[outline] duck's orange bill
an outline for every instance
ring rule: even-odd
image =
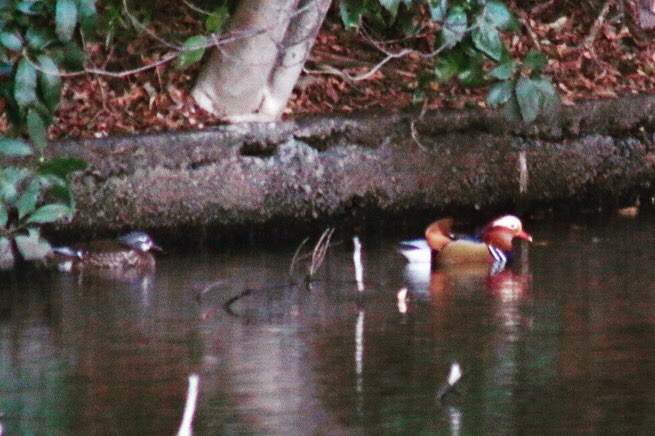
[[[522,230],[521,232],[516,235],[516,237],[523,239],[531,243],[532,243],[533,240],[532,235]]]

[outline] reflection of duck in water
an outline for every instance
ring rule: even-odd
[[[474,263],[442,266],[433,270],[429,263],[408,263],[403,270],[403,277],[406,286],[413,296],[420,299],[432,296],[441,295],[449,289],[485,289],[493,296],[505,296],[509,290],[521,292],[527,285],[529,281],[529,274],[517,274],[509,269],[498,271],[493,271],[488,264],[480,263]]]
[[[137,269],[142,270],[153,269],[155,265],[155,258],[149,251],[154,250],[162,251],[160,247],[156,245],[150,236],[143,232],[132,232],[113,240],[102,240],[92,242],[82,248],[73,248],[65,247],[53,248],[52,261],[60,271],[85,270],[125,271]]]
[[[410,263],[421,263],[434,264],[442,266],[468,264],[491,264],[496,271],[502,270],[506,264],[512,249],[512,242],[516,237],[532,242],[532,236],[524,231],[520,219],[511,215],[506,215],[492,221],[484,227],[479,237],[461,237],[453,233],[453,219],[447,218],[436,221],[427,228],[425,234],[425,239],[420,239],[400,242],[400,251]]]

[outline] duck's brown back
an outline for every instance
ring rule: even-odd
[[[132,249],[117,242],[101,240],[88,244],[85,248],[85,254],[81,262],[84,268],[122,269],[127,268],[141,268],[154,267],[155,260],[152,254]]]

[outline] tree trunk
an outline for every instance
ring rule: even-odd
[[[280,118],[329,7],[331,0],[243,0],[239,5],[228,25],[228,36],[237,37],[234,41],[213,49],[203,67],[192,91],[193,98],[203,109],[232,121],[265,121]]]

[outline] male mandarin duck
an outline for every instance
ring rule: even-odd
[[[53,248],[54,261],[60,271],[70,271],[74,269],[106,269],[117,270],[137,268],[153,268],[155,264],[154,256],[149,251],[154,250],[163,251],[156,245],[150,236],[144,232],[136,231],[122,236],[114,240],[104,240],[91,242],[82,249],[75,249],[67,247]]]
[[[494,265],[494,269],[503,268],[512,250],[512,242],[516,237],[532,242],[532,236],[524,231],[520,219],[512,215],[505,215],[492,221],[483,228],[479,238],[469,237],[459,237],[453,234],[452,230],[454,222],[452,218],[441,219],[428,226],[425,233],[425,239],[421,239],[401,242],[400,252],[407,258],[410,263],[434,263],[441,265],[453,265],[471,263],[488,263]]]

